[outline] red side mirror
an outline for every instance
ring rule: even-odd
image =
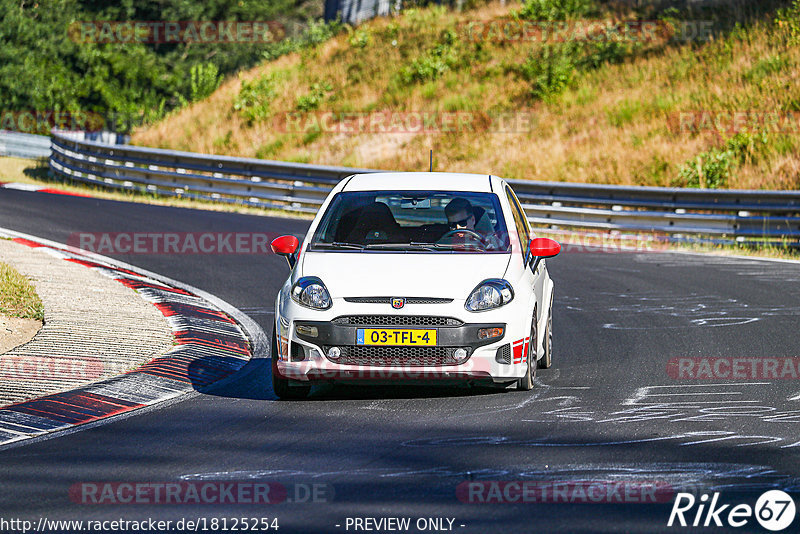
[[[530,248],[530,252],[533,257],[542,258],[547,258],[555,256],[559,254],[562,246],[557,242],[548,238],[536,238],[531,241]]]
[[[286,256],[294,254],[297,250],[299,245],[299,241],[296,236],[289,235],[286,235],[275,238],[271,243],[271,248],[274,253],[278,255]]]

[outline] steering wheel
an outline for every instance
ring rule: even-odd
[[[439,238],[438,242],[441,242],[457,234],[466,234],[466,236],[471,238],[479,243],[485,248],[486,247],[486,243],[484,239],[480,234],[473,230],[464,228],[466,229],[454,229],[449,231]]]

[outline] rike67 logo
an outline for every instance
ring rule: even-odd
[[[674,525],[695,527],[726,526],[737,528],[747,525],[754,516],[758,523],[764,528],[771,531],[781,531],[789,527],[795,519],[796,509],[794,501],[790,495],[780,490],[770,490],[761,495],[757,500],[754,508],[747,504],[719,504],[720,492],[715,492],[711,498],[708,494],[702,494],[699,499],[690,493],[678,493],[672,508],[667,525],[670,527]]]

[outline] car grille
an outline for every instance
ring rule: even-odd
[[[423,327],[446,326],[462,326],[463,322],[454,318],[435,316],[386,315],[354,315],[339,317],[332,320],[333,324],[341,325],[360,326],[416,326]]]
[[[458,347],[398,347],[376,346],[339,346],[342,355],[336,360],[328,358],[332,362],[345,365],[380,366],[412,366],[416,367],[425,366],[457,365],[453,354]],[[470,347],[463,347],[468,353],[467,361],[471,352]],[[326,355],[329,347],[325,345]]]
[[[405,304],[447,304],[453,302],[452,298],[419,297],[418,297],[405,297]],[[391,304],[393,297],[345,297],[344,301],[351,303],[388,304]]]

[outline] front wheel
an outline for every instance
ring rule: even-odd
[[[546,329],[543,336],[543,349],[544,354],[539,362],[538,366],[546,370],[552,366],[552,312],[552,295],[548,313],[548,317],[546,325]]]
[[[271,356],[272,362],[271,369],[272,385],[275,395],[282,400],[297,400],[305,398],[309,394],[311,387],[306,385],[294,386],[289,386],[289,380],[281,376],[277,366],[278,354],[277,339],[276,332],[273,330]]]
[[[532,326],[530,339],[528,344],[526,357],[527,363],[526,375],[519,379],[517,383],[517,389],[521,391],[530,391],[533,387],[533,383],[538,365],[536,355],[537,331],[535,313]]]

